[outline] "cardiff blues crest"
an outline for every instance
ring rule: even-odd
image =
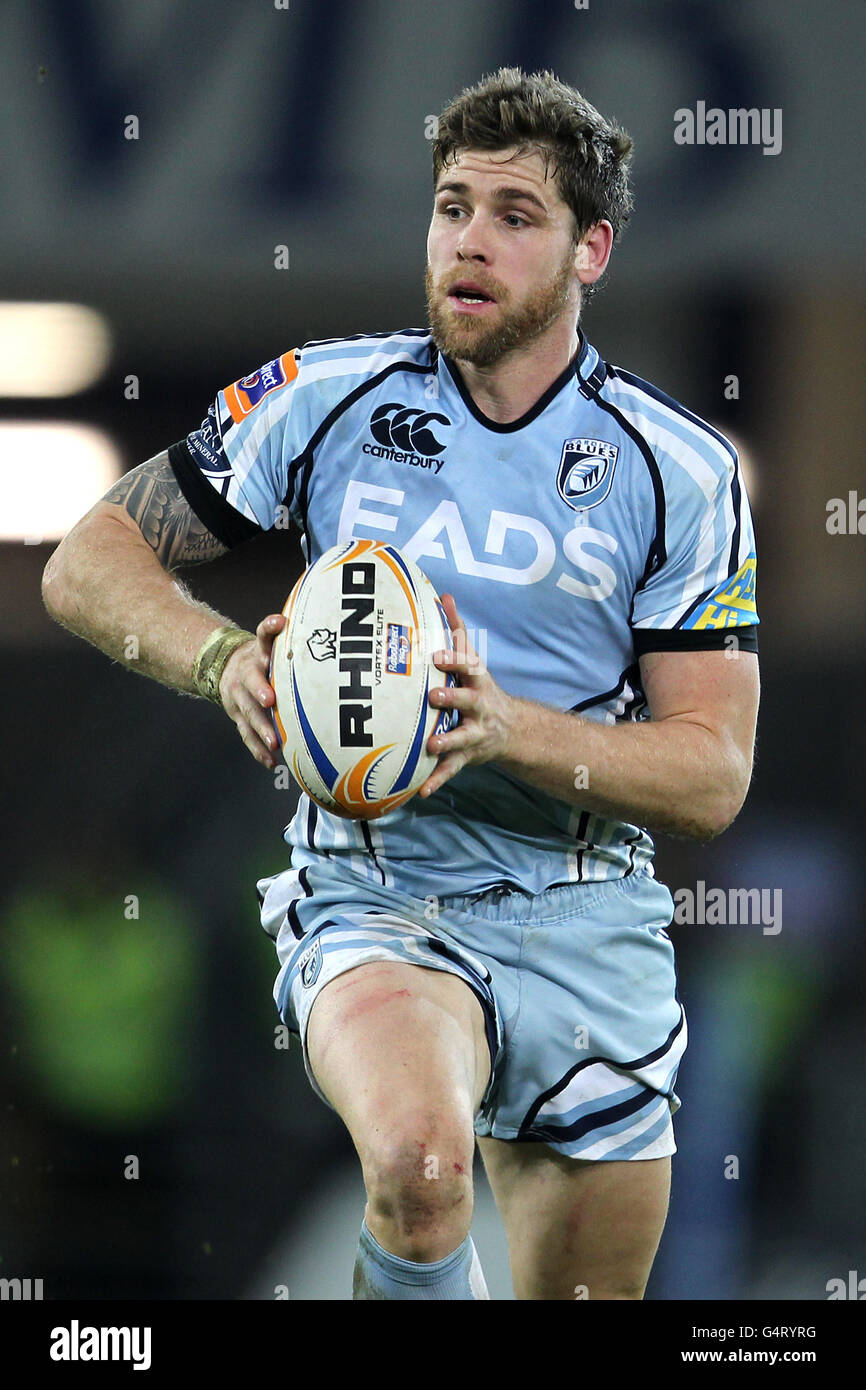
[[[618,446],[597,439],[575,438],[564,441],[557,481],[559,495],[576,511],[596,505],[605,499],[610,491],[619,450]]]
[[[319,975],[322,965],[322,953],[320,941],[316,939],[303,953],[299,959],[297,965],[304,988],[312,987]]]

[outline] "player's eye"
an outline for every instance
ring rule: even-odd
[[[520,215],[515,213],[509,213],[504,215],[506,222],[508,222],[510,226],[521,227],[528,225],[526,219]]]

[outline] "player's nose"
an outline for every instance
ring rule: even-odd
[[[485,231],[477,217],[472,217],[465,224],[457,244],[457,252],[459,257],[466,260],[477,259],[488,261],[490,254],[489,243]]]

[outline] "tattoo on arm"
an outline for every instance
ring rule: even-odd
[[[164,451],[129,472],[105,494],[103,500],[123,507],[134,520],[166,570],[208,562],[228,552],[228,548],[204,526],[190,506],[180,488],[168,459],[168,451]]]

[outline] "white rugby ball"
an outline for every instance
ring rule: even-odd
[[[409,799],[430,775],[439,759],[426,752],[429,737],[456,724],[456,711],[431,708],[427,698],[432,687],[456,684],[454,675],[440,671],[431,661],[434,651],[453,648],[452,634],[437,592],[420,568],[391,544],[361,538],[328,549],[301,576],[283,608],[288,622],[273,644],[269,679],[277,696],[272,715],[287,766],[303,791],[324,809],[342,817],[375,820]]]

